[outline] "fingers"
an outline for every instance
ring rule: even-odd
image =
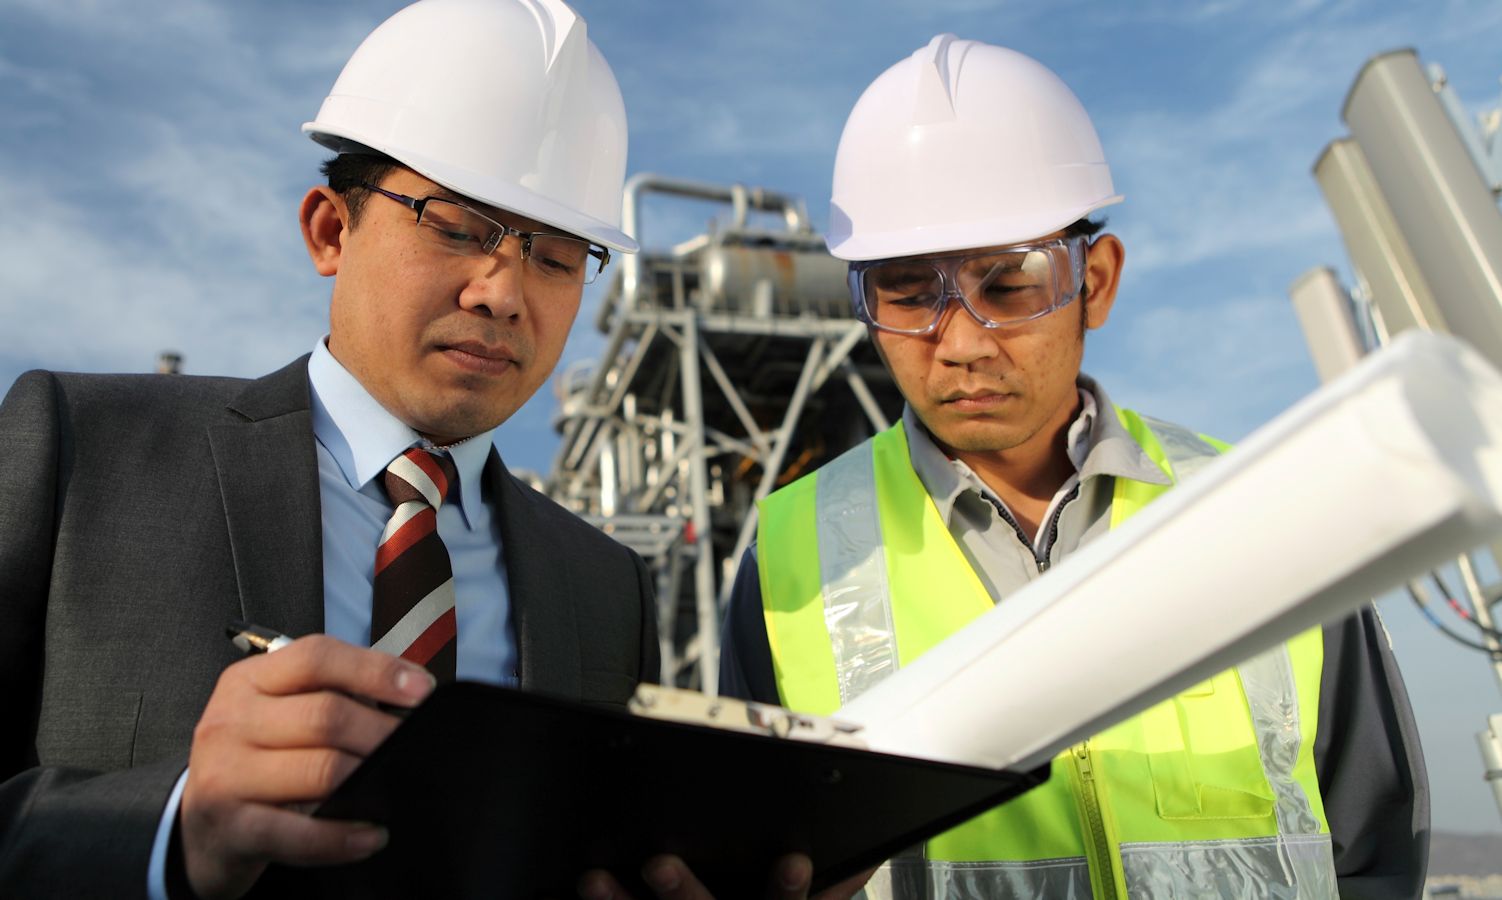
[[[292,865],[310,865],[347,863],[368,857],[384,847],[389,837],[386,829],[367,823],[356,823],[314,819],[297,813],[268,806],[246,806],[238,818],[237,829],[246,837],[242,847],[248,858],[273,858]]]
[[[767,896],[773,900],[805,900],[812,880],[813,870],[812,862],[806,854],[796,853],[781,857],[774,866],[767,890]]]
[[[577,884],[577,892],[581,900],[631,900],[630,896],[614,878],[606,870],[589,870],[581,876]]]
[[[712,895],[698,880],[681,858],[669,853],[650,858],[641,869],[642,878],[659,900],[713,900]],[[592,870],[582,875],[577,885],[579,896],[585,900],[631,900],[629,893],[605,870]]]
[[[317,804],[331,795],[334,791],[362,761],[362,757],[336,750],[321,748],[285,750],[270,750],[244,755],[233,774],[233,784],[222,784],[226,774],[217,770],[197,782],[195,787],[202,791],[232,793],[241,802],[261,804]]]
[[[649,859],[642,869],[642,878],[660,900],[713,900],[712,896],[693,874],[685,862],[674,854],[664,854]]]
[[[259,696],[253,701],[258,707],[253,717],[257,724],[255,734],[248,736],[257,746],[279,749],[306,747],[331,747],[364,757],[370,754],[401,722],[397,718],[340,693],[322,692],[273,697]]]
[[[423,667],[386,653],[359,647],[322,635],[313,635],[298,639],[280,651],[242,661],[244,675],[260,693],[286,695],[323,690],[332,690],[385,703],[408,707],[414,706],[430,693],[435,683],[432,675]]]
[[[433,678],[422,668],[384,653],[353,646],[323,635],[299,639],[278,652],[242,660],[224,670],[195,729],[180,814],[185,866],[192,886],[201,896],[234,896],[247,890],[270,861],[307,865],[343,863],[372,854],[385,844],[385,831],[367,824],[314,820],[305,812],[329,796],[399,723],[397,719],[361,702],[366,699],[407,707],[414,706],[434,688]]]
[[[389,836],[385,829],[370,824],[315,820],[296,813],[267,806],[242,805],[219,833],[236,835],[238,839],[234,845],[212,847],[213,852],[185,853],[184,863],[189,882],[198,896],[206,898],[239,896],[249,889],[264,869],[269,858],[295,865],[328,865],[354,862],[371,856],[386,845]]]

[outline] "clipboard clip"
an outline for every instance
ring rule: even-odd
[[[862,749],[867,746],[859,736],[861,726],[835,719],[798,713],[778,706],[721,697],[711,697],[695,691],[641,683],[627,705],[631,713],[641,716],[774,737]]]

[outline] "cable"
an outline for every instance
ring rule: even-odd
[[[1414,582],[1410,582],[1407,587],[1410,596],[1420,611],[1429,622],[1445,635],[1455,641],[1467,647],[1481,651],[1494,656],[1498,654],[1489,647],[1465,637],[1452,631],[1430,611],[1427,604],[1416,588]]]
[[[1496,640],[1502,641],[1502,631],[1487,626],[1476,620],[1472,611],[1467,609],[1456,599],[1456,595],[1452,592],[1438,570],[1434,570],[1430,574],[1447,603],[1460,617],[1474,626],[1486,636]]]

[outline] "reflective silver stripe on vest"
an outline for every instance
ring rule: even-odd
[[[1320,834],[1320,825],[1304,788],[1293,775],[1303,742],[1296,680],[1286,643],[1237,666],[1248,704],[1264,772],[1275,798],[1275,812],[1284,854],[1283,860],[1300,900],[1337,897],[1336,882],[1329,834]],[[1323,846],[1323,853],[1316,853],[1306,847],[1314,845]]]
[[[1049,900],[1092,900],[1091,885],[1087,860],[1083,857],[1023,862],[992,861],[959,862],[910,858],[897,859],[881,867],[857,896],[875,900],[967,900],[974,898],[1002,900],[1045,898]]]
[[[876,492],[873,457],[870,444],[862,444],[825,465],[817,472],[815,503],[819,562],[823,594],[825,623],[831,641],[842,706],[898,670],[898,661]]]
[[[1160,444],[1173,470],[1172,477],[1175,483],[1192,476],[1219,456],[1219,451],[1194,432],[1177,425],[1139,414],[1139,418],[1147,425]]]
[[[1272,900],[1320,900],[1337,897],[1333,879],[1333,858],[1329,835],[1311,834],[1226,841],[1123,843],[1119,849],[1129,898],[1268,898]],[[1306,871],[1330,871],[1329,884],[1315,888],[1294,877],[1290,869]]]

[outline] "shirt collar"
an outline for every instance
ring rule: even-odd
[[[381,474],[395,456],[414,446],[438,449],[402,421],[391,415],[327,349],[324,337],[319,339],[308,362],[314,436],[333,458],[350,487],[359,491]],[[490,451],[493,429],[446,448],[458,471],[460,492],[458,499],[467,527],[473,530],[481,525],[481,476]]]
[[[1088,376],[1081,374],[1076,381],[1082,405],[1080,412],[1071,424],[1066,437],[1066,449],[1081,481],[1096,476],[1112,476],[1158,484],[1170,484],[1169,480],[1122,427],[1103,388]],[[956,500],[967,491],[975,491],[985,496],[991,493],[982,480],[963,461],[948,458],[935,442],[910,406],[904,406],[903,419],[912,465],[945,522],[949,522]]]

